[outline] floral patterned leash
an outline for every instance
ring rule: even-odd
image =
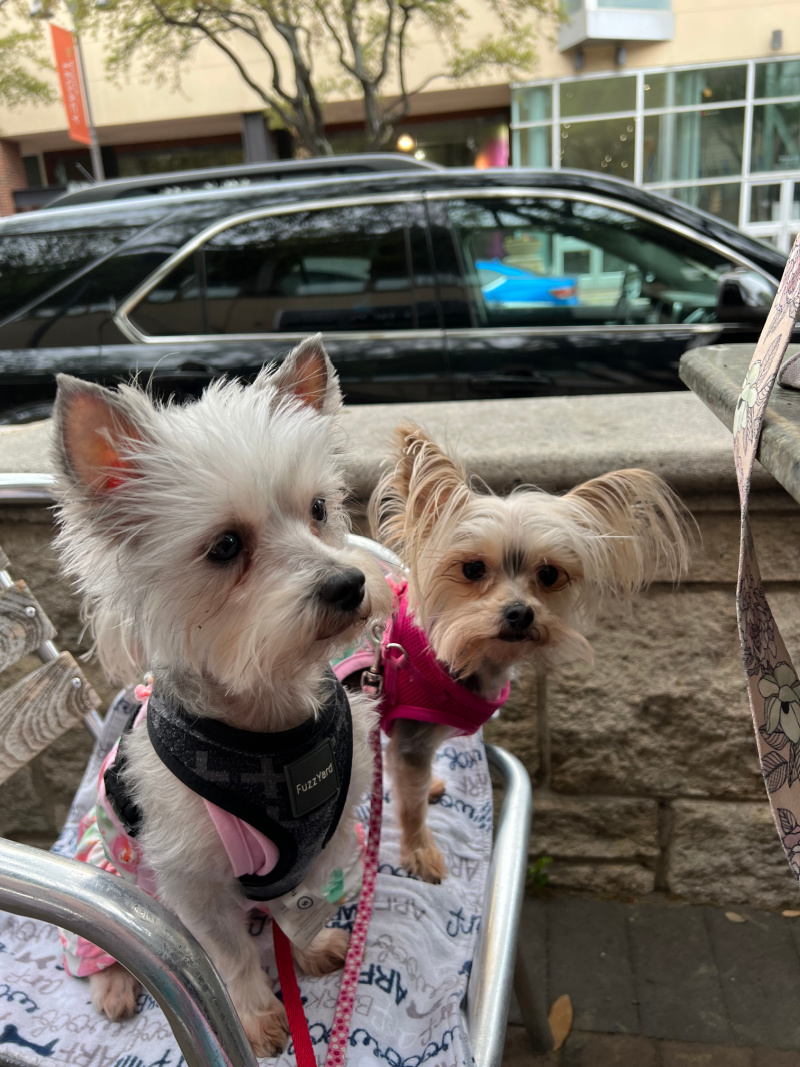
[[[737,613],[750,705],[762,770],[775,822],[793,874],[800,881],[800,784],[800,683],[767,601],[757,561],[749,521],[749,491],[765,410],[800,309],[800,239],[798,235],[746,376],[734,418],[734,453],[741,508],[741,535],[737,597]]]

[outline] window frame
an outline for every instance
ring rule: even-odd
[[[718,184],[721,180],[738,183],[741,187],[738,227],[750,236],[758,237],[762,234],[747,221],[751,184],[772,178],[776,181],[800,174],[800,168],[758,172],[751,171],[751,156],[754,109],[763,105],[797,102],[797,94],[775,97],[758,97],[755,90],[756,68],[767,63],[800,62],[800,54],[792,53],[787,55],[765,56],[736,60],[729,59],[700,64],[692,63],[646,67],[630,73],[637,78],[636,106],[633,115],[635,129],[634,162],[633,173],[621,177],[639,187],[668,194],[674,188]],[[741,171],[721,177],[644,181],[644,120],[651,117],[711,110],[723,110],[745,107]],[[606,119],[621,120],[631,118],[631,112],[611,112],[563,117],[560,112],[560,87],[562,83],[577,80],[575,74],[549,79],[534,79],[511,83],[511,114],[510,131],[512,168],[527,166],[520,159],[521,150],[520,135],[523,130],[546,129],[550,134],[550,166],[556,172],[563,169],[561,158],[561,140],[562,124]],[[647,108],[645,88],[648,77],[658,74],[717,69],[727,67],[746,67],[745,93],[741,99],[701,104],[678,105],[655,108]],[[520,119],[519,93],[529,88],[550,88],[550,118],[532,120]],[[581,82],[595,81],[621,76],[618,70],[580,75]],[[781,247],[788,254],[790,247]]]
[[[366,196],[319,199],[254,209],[224,218],[204,228],[167,260],[121,303],[113,319],[123,335],[134,344],[194,344],[206,342],[232,342],[265,340],[290,342],[304,338],[308,331],[175,335],[160,335],[146,334],[130,320],[130,316],[151,291],[180,263],[199,249],[214,237],[232,227],[266,218],[340,208],[380,205],[424,203],[424,194],[420,192],[397,193]],[[441,328],[412,328],[408,329],[355,331],[351,330],[334,331],[337,339],[362,338],[367,334],[372,337],[440,337],[443,332]],[[411,301],[417,303],[416,267],[409,255],[409,234],[406,226],[406,256],[412,276]]]

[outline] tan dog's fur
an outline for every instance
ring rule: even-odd
[[[677,579],[688,560],[688,516],[676,496],[659,477],[642,469],[621,470],[590,480],[560,497],[525,487],[503,497],[472,488],[461,465],[453,460],[416,425],[404,422],[395,431],[393,459],[369,503],[373,535],[398,554],[408,569],[408,596],[417,624],[425,630],[436,657],[468,688],[489,698],[497,695],[523,659],[531,659],[546,667],[593,658],[585,633],[601,600],[609,594],[630,598],[659,573]],[[445,873],[445,862],[426,824],[432,756],[448,729],[397,719],[389,746],[388,761],[398,799],[402,834],[401,857],[405,866],[427,881],[439,881]],[[533,613],[529,626],[512,630],[507,612]],[[463,568],[476,572],[475,563],[485,571],[479,579],[468,579]]]

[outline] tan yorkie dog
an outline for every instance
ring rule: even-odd
[[[629,598],[660,574],[675,579],[685,570],[688,558],[688,513],[660,477],[641,469],[620,470],[593,479],[560,496],[523,487],[504,497],[472,488],[461,465],[449,458],[419,427],[406,422],[396,429],[392,464],[374,492],[369,509],[373,534],[398,554],[407,569],[407,587],[401,607],[424,633],[432,660],[468,693],[486,700],[485,720],[507,694],[507,684],[524,659],[547,667],[592,659],[592,648],[585,635],[599,604],[609,594]],[[402,707],[392,725],[388,756],[401,821],[401,863],[418,876],[434,883],[446,875],[445,861],[426,823],[427,804],[442,786],[431,781],[433,752],[454,726],[404,718]],[[430,694],[436,669],[409,649],[407,657],[397,652],[400,690],[407,670],[419,681],[416,704]],[[447,676],[437,682],[452,695]]]
[[[110,677],[127,682],[136,667],[154,674],[145,723],[124,734],[112,779],[105,771],[98,794],[99,832],[95,861],[129,874],[183,920],[221,972],[256,1055],[274,1056],[284,1047],[287,1016],[260,964],[257,941],[248,934],[247,913],[252,901],[270,900],[301,882],[323,896],[333,874],[353,856],[355,805],[370,786],[372,763],[369,736],[376,711],[362,693],[346,697],[327,666],[335,647],[360,633],[371,616],[388,611],[390,597],[380,569],[348,550],[339,381],[318,337],[301,344],[279,368],[266,368],[249,387],[237,381],[213,383],[199,400],[182,405],[160,404],[132,385],[113,391],[60,375],[55,414],[56,462],[59,482],[62,556],[84,595],[101,659]],[[72,973],[89,976],[94,1008],[115,1020],[134,1013],[138,988],[137,980],[110,958],[95,967],[91,954],[76,957]],[[294,956],[306,973],[325,974],[341,966],[349,943],[345,931],[325,928]],[[254,869],[236,857],[242,840],[257,858]],[[290,742],[303,758],[289,764],[281,753]],[[330,730],[320,742],[316,731],[323,718]]]

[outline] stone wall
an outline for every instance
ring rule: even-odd
[[[729,435],[690,393],[349,409],[346,416],[353,445],[350,466],[357,526],[386,448],[387,429],[400,417],[417,418],[438,438],[456,445],[470,468],[498,492],[528,481],[557,492],[608,469],[640,465],[659,472],[680,492],[698,522],[699,541],[688,578],[677,588],[658,581],[627,610],[614,603],[605,605],[592,636],[596,662],[541,678],[528,671],[513,688],[511,700],[486,734],[522,758],[534,783],[535,809],[530,856],[551,855],[551,885],[635,898],[659,890],[696,902],[797,907],[800,900],[774,830],[757,761],[739,651],[734,599],[739,523]],[[0,790],[0,833],[37,844],[50,843],[62,819],[91,744],[87,733],[75,729]],[[791,654],[800,654],[800,508],[762,471],[755,471],[752,522],[767,591]],[[66,585],[58,579],[47,511],[0,509],[0,541],[58,625],[63,647],[79,648],[80,625]],[[0,433],[0,471],[46,471],[48,424]],[[110,697],[95,665],[86,665],[95,685]]]

